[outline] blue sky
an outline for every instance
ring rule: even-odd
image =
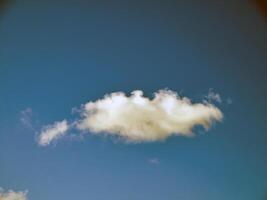
[[[249,1],[205,1],[201,2],[185,1],[123,1],[57,1],[43,0],[37,1],[25,0],[11,3],[0,20],[0,180],[0,188],[22,191],[28,190],[28,199],[33,200],[85,199],[102,200],[164,200],[235,200],[264,199],[267,194],[267,140],[265,120],[267,116],[266,102],[267,28],[266,21]],[[203,134],[203,130],[196,129],[196,137],[190,138],[173,136],[162,142],[132,144],[117,142],[108,137],[85,134],[83,139],[73,138],[64,138],[49,146],[42,147],[36,142],[37,135],[43,126],[62,119],[73,120],[77,118],[77,114],[72,114],[71,109],[87,102],[96,100],[111,92],[122,91],[128,94],[135,89],[144,90],[145,96],[152,97],[154,92],[164,88],[168,88],[197,102],[201,101],[211,88],[222,97],[223,103],[217,105],[225,115],[223,121],[214,125],[207,133]],[[20,122],[21,112],[28,108],[32,109],[31,128]],[[77,131],[73,130],[68,134],[78,135]],[[227,103],[227,99],[231,99],[232,103]]]

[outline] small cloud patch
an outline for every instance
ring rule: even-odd
[[[20,121],[22,124],[28,128],[33,128],[32,121],[33,112],[31,108],[26,108],[26,109],[21,111],[20,114]]]
[[[0,189],[0,200],[27,200],[27,191],[15,191],[11,190],[5,191],[1,188]]]
[[[69,126],[66,120],[62,120],[64,121],[56,122],[52,125],[44,126],[38,138],[38,142],[41,146],[45,146],[50,144],[51,142],[56,140],[64,136],[68,130],[69,128]]]
[[[148,161],[149,164],[156,165],[160,164],[160,162],[158,158],[150,158]]]

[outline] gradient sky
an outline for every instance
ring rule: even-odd
[[[232,0],[214,1],[210,0],[198,1],[179,0],[175,1],[123,1],[43,0],[25,0],[11,2],[0,19],[0,188],[28,191],[29,200],[67,200],[80,199],[103,200],[254,200],[263,200],[267,195],[267,130],[266,126],[267,112],[266,102],[267,98],[267,22],[250,1]],[[77,138],[60,140],[56,144],[41,148],[36,141],[36,135],[42,126],[64,118],[73,119],[78,116],[71,114],[71,109],[89,101],[97,100],[107,93],[118,91],[130,92],[136,89],[142,89],[150,98],[156,90],[168,88],[199,102],[211,87],[222,96],[223,103],[218,105],[224,114],[223,123],[218,123],[204,135],[200,130],[195,138],[172,137],[163,142],[132,144],[116,142],[109,138],[87,134],[82,140]],[[21,123],[22,111],[28,108],[32,109],[31,127]]]

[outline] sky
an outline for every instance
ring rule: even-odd
[[[265,200],[267,196],[267,130],[266,126],[267,110],[266,104],[267,96],[266,66],[267,62],[267,22],[265,17],[252,2],[247,0],[197,1],[180,0],[152,1],[146,0],[140,1],[24,0],[7,2],[5,8],[0,10],[0,192],[0,199],[7,200],[61,200],[82,199],[105,200],[249,200]],[[170,96],[173,101],[171,114],[165,115],[167,109],[161,106]],[[142,93],[141,100],[145,98],[146,104],[142,108],[132,99]],[[125,101],[117,107],[108,101],[119,96]],[[179,124],[172,124],[173,120],[178,120]]]

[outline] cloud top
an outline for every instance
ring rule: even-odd
[[[27,200],[27,192],[23,191],[20,191],[16,192],[12,190],[9,190],[5,192],[4,193],[3,189],[0,189],[0,200]]]
[[[69,128],[69,126],[66,120],[62,120],[64,121],[56,122],[52,125],[50,125],[43,127],[41,132],[38,138],[38,143],[43,146],[49,145],[51,142],[64,136]]]
[[[175,92],[168,90],[161,90],[155,93],[154,97],[151,99],[144,97],[142,91],[137,90],[132,92],[130,96],[126,96],[126,94],[122,92],[111,93],[94,102],[89,102],[84,105],[81,114],[81,119],[76,123],[78,129],[88,131],[95,134],[102,134],[115,135],[129,142],[150,142],[163,140],[173,135],[178,135],[189,136],[193,135],[192,129],[198,125],[203,126],[206,130],[211,126],[213,122],[222,120],[223,116],[222,112],[217,107],[212,104],[207,102],[201,103],[192,103],[191,100],[185,97],[181,98]]]

